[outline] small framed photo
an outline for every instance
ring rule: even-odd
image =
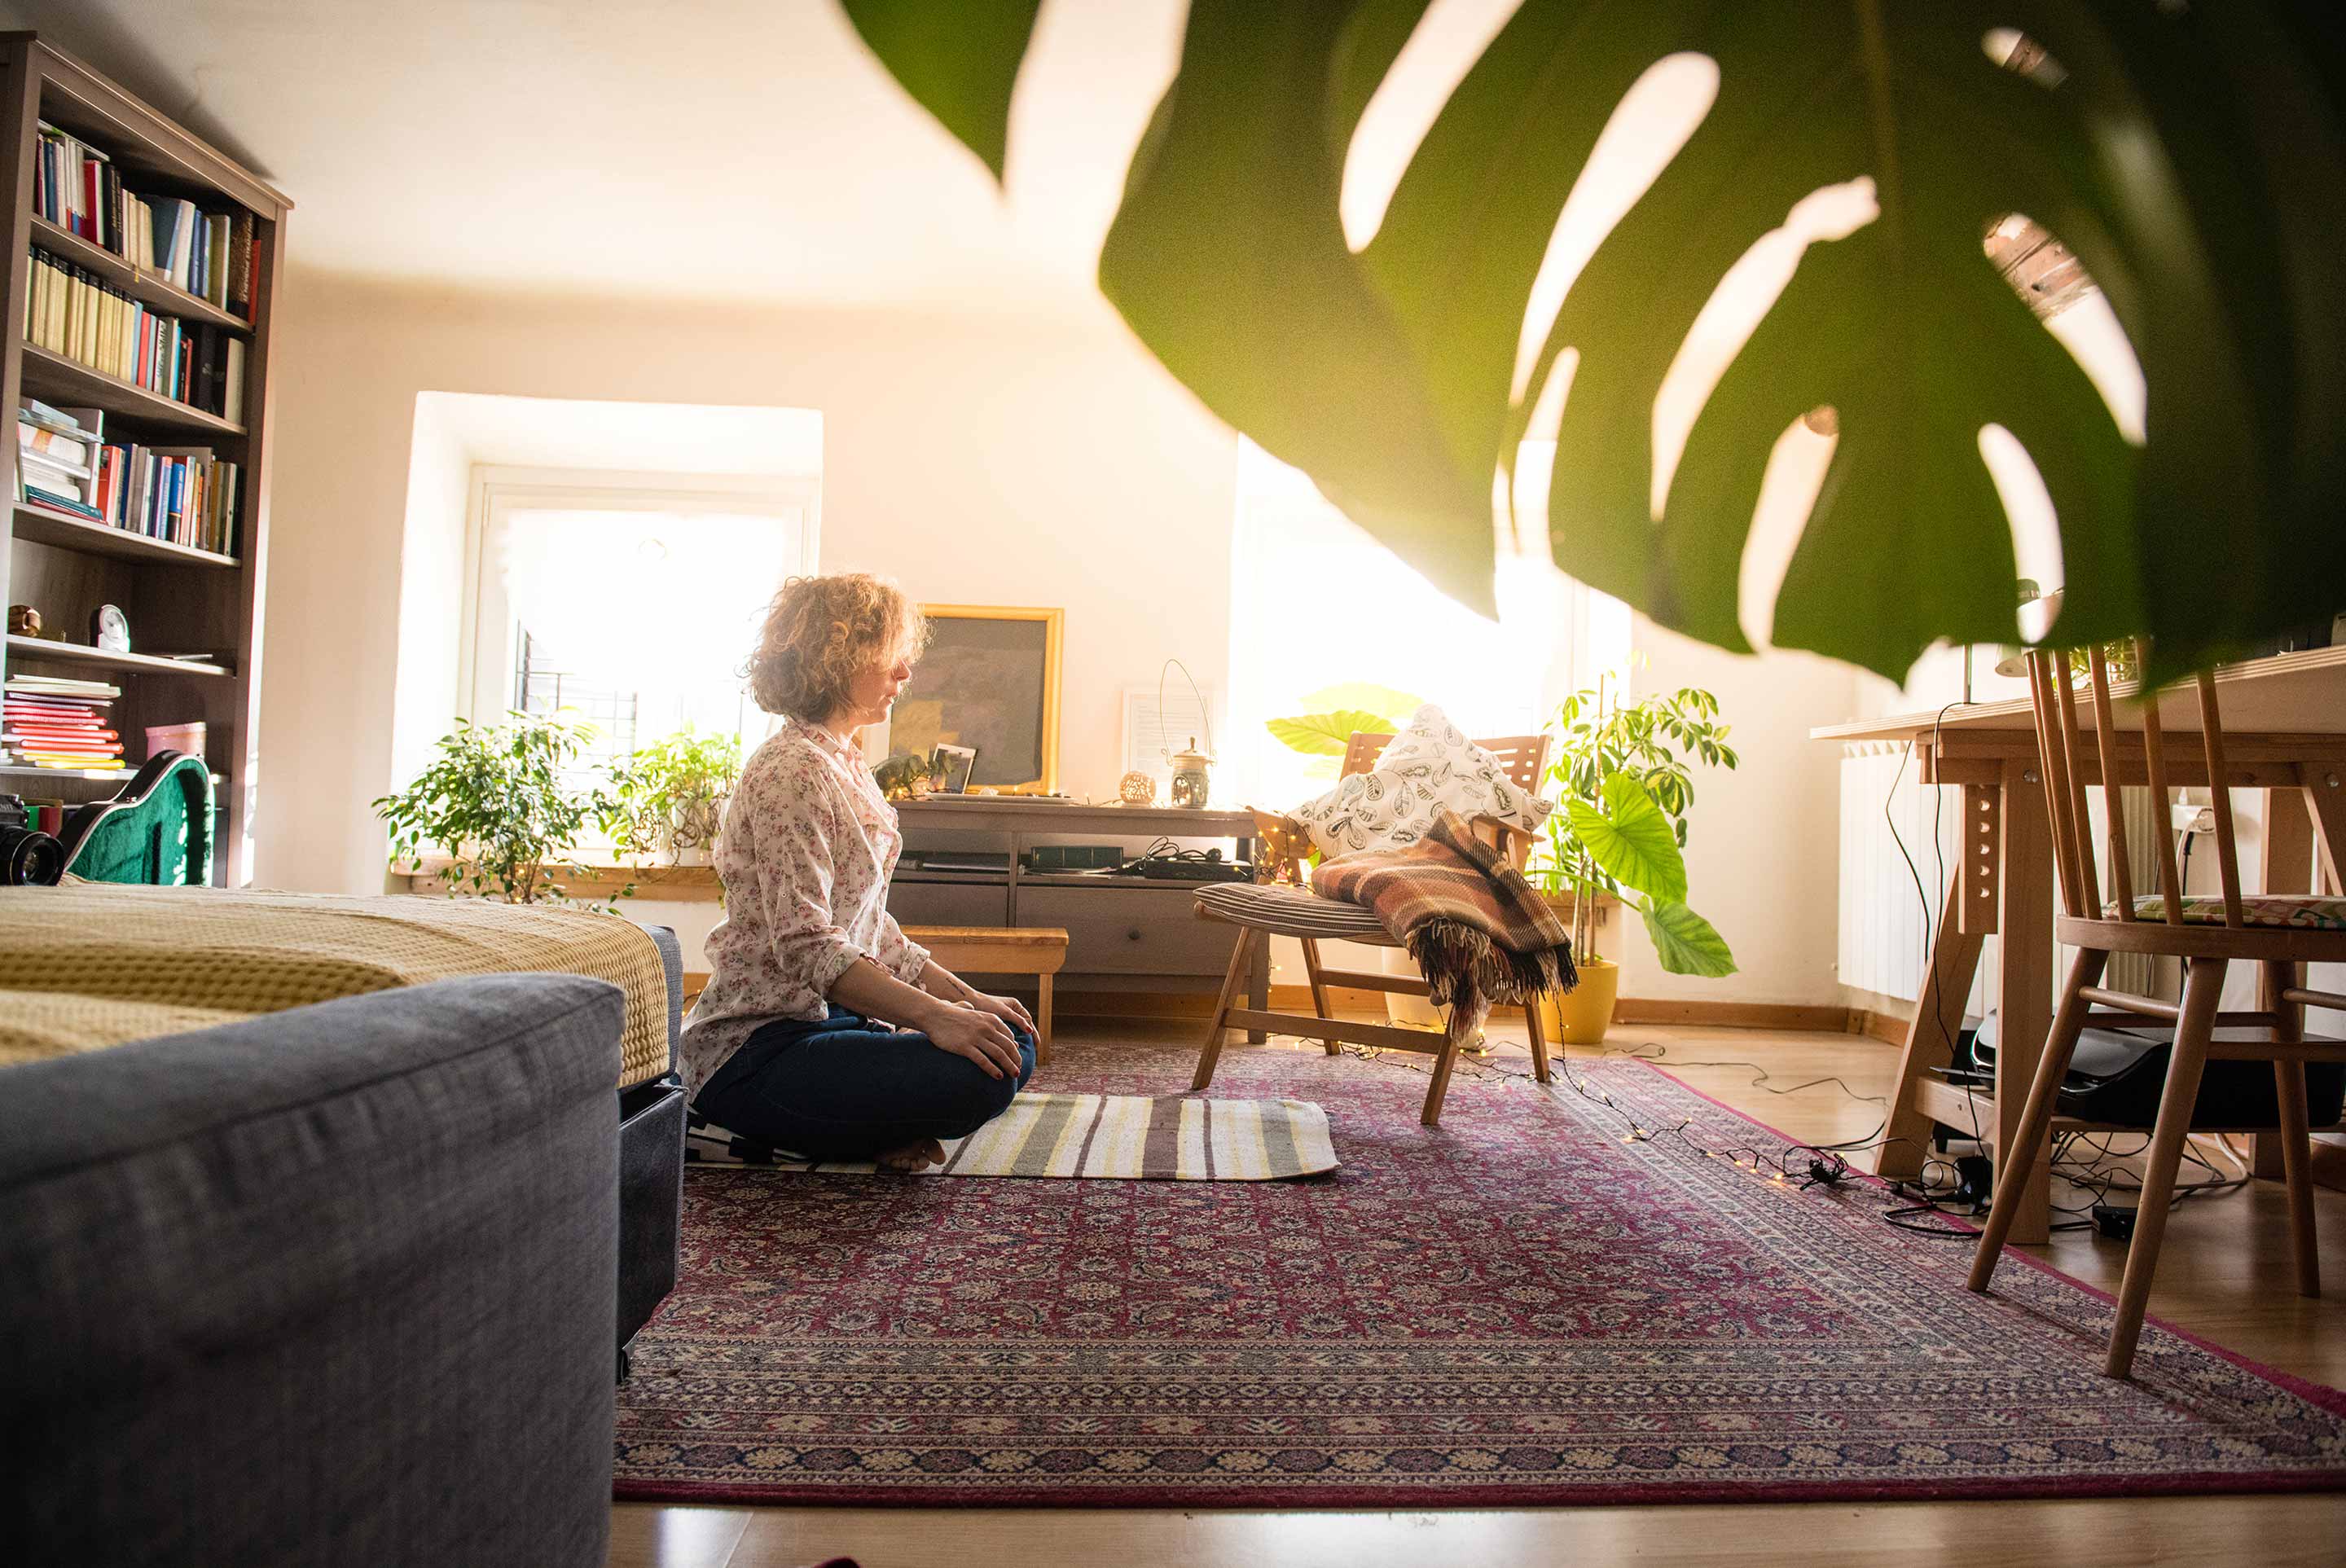
[[[963,794],[967,792],[974,769],[977,753],[974,748],[946,744],[935,746],[933,775],[938,793]]]

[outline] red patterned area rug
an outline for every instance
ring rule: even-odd
[[[1229,1051],[1216,1083],[1222,1095],[1314,1099],[1328,1107],[1341,1168],[1300,1183],[943,1181],[696,1167],[686,1177],[682,1281],[635,1344],[633,1378],[619,1390],[616,1491],[620,1499],[767,1503],[1433,1508],[1780,1500],[1890,1500],[2346,1489],[2346,1396],[2261,1369],[2153,1323],[2127,1384],[2100,1375],[2108,1299],[2011,1253],[1988,1298],[1961,1288],[1971,1245],[1903,1233],[1879,1217],[1892,1199],[1870,1183],[1800,1192],[1690,1145],[1782,1148],[1785,1140],[1636,1063],[1575,1066],[1650,1129],[1688,1123],[1685,1136],[1631,1141],[1616,1114],[1570,1091],[1515,1079],[1455,1083],[1440,1129],[1418,1125],[1423,1078],[1395,1064],[1324,1056],[1316,1044]],[[1177,1092],[1192,1063],[1161,1045],[1082,1045],[1053,1063],[1048,1088],[1142,1095]]]

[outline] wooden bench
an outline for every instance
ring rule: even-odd
[[[1033,975],[1038,983],[1038,1003],[1035,1013],[1038,1064],[1048,1060],[1053,1027],[1053,976],[1064,966],[1070,937],[1064,928],[1019,928],[908,925],[903,928],[907,938],[929,951],[933,960],[954,973]]]

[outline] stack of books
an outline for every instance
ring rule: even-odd
[[[27,398],[19,401],[17,468],[20,499],[103,521],[97,504],[97,467],[102,445],[103,412],[95,409],[62,409]]]
[[[235,554],[241,494],[240,465],[219,459],[210,446],[157,447],[105,442],[103,411],[92,408],[59,408],[26,397],[19,401],[18,436],[19,498],[152,538],[226,555]]]
[[[153,310],[90,270],[34,246],[25,326],[26,341],[117,379],[238,423],[242,422],[246,350],[244,341],[230,331],[205,323],[191,324]]]
[[[35,168],[34,209],[40,217],[240,318],[252,320],[251,288],[254,224],[250,214],[240,209],[208,210],[179,196],[139,193],[127,188],[117,166],[106,152],[42,121]]]
[[[125,752],[107,712],[121,689],[107,682],[20,674],[10,674],[0,695],[0,742],[35,767],[62,769],[119,769]]]

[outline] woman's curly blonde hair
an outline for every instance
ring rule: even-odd
[[[901,658],[917,658],[928,640],[928,623],[918,608],[892,581],[865,573],[791,577],[785,582],[768,609],[760,638],[745,668],[753,699],[767,712],[818,722],[842,708],[857,676]]]

